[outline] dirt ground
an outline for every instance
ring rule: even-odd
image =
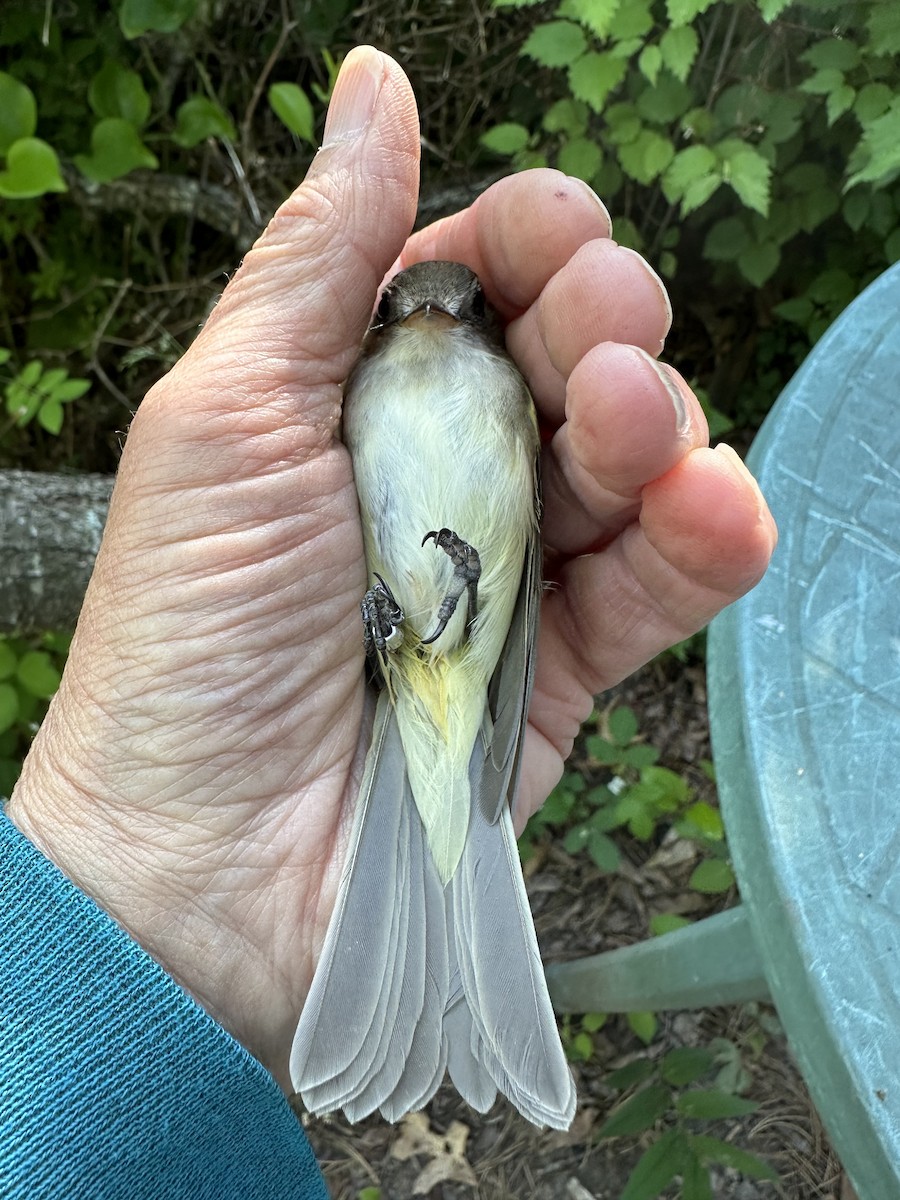
[[[854,1200],[853,1193],[830,1146],[771,1008],[748,1005],[736,1008],[661,1014],[655,1040],[645,1049],[622,1017],[612,1018],[594,1037],[595,1051],[588,1062],[574,1065],[580,1100],[575,1122],[567,1134],[537,1131],[502,1098],[485,1117],[474,1113],[446,1083],[425,1111],[391,1127],[375,1116],[354,1127],[340,1117],[323,1120],[301,1117],[318,1156],[334,1200],[358,1200],[365,1188],[380,1188],[380,1200],[403,1200],[422,1195],[434,1200],[618,1200],[629,1174],[651,1139],[634,1136],[598,1141],[595,1133],[619,1097],[604,1081],[611,1070],[645,1054],[657,1059],[675,1046],[704,1046],[717,1036],[739,1045],[750,1080],[745,1095],[760,1105],[750,1116],[704,1123],[702,1130],[766,1159],[779,1174],[782,1190],[721,1168],[713,1178],[714,1200]],[[736,896],[704,897],[685,886],[698,857],[692,844],[670,834],[650,848],[623,841],[623,866],[616,875],[601,875],[586,854],[568,855],[556,840],[546,839],[528,866],[528,887],[543,955],[548,962],[572,959],[644,938],[650,914],[674,910],[698,918],[735,902]],[[714,789],[698,766],[710,753],[703,665],[684,665],[667,655],[616,689],[615,698],[635,709],[642,734],[662,752],[661,763],[686,775],[703,799],[714,799]]]

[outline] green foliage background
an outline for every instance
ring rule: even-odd
[[[0,31],[0,234],[4,250],[0,296],[0,379],[7,410],[0,422],[0,465],[111,470],[118,454],[119,434],[141,394],[184,350],[230,270],[314,153],[337,64],[352,43],[369,39],[395,54],[413,77],[423,112],[424,188],[466,202],[477,184],[506,169],[548,164],[583,178],[603,196],[615,218],[617,238],[642,250],[664,275],[677,307],[672,356],[705,397],[717,432],[751,433],[813,341],[858,291],[900,254],[900,85],[900,7],[888,0],[596,0],[373,3],[357,9],[350,0],[289,0],[250,9],[231,0],[32,0],[7,10]]]
[[[900,86],[900,7],[888,0],[596,0],[373,3],[356,9],[350,0],[291,0],[249,8],[232,0],[32,0],[7,10],[0,31],[0,234],[4,249],[0,298],[0,379],[7,411],[0,423],[0,465],[111,470],[123,427],[143,391],[183,352],[230,270],[313,154],[338,63],[351,44],[368,39],[394,53],[410,72],[422,105],[425,191],[450,190],[448,202],[505,169],[548,164],[586,180],[603,196],[616,220],[616,237],[646,253],[666,279],[677,305],[672,357],[704,394],[718,432],[751,433],[809,346],[857,292],[900,254]]]

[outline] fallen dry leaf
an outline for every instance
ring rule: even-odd
[[[454,1181],[474,1188],[477,1183],[474,1172],[465,1155],[466,1143],[470,1132],[468,1127],[457,1121],[452,1122],[445,1134],[438,1133],[431,1129],[428,1119],[423,1112],[413,1112],[404,1117],[400,1125],[400,1134],[391,1148],[391,1156],[403,1162],[414,1156],[421,1155],[431,1159],[414,1181],[412,1195],[427,1195],[437,1184],[447,1181]]]

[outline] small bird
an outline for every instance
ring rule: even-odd
[[[538,427],[529,389],[505,349],[500,323],[475,274],[460,263],[433,261],[410,266],[387,283],[344,393],[344,439],[353,460],[370,585],[361,602],[365,647],[379,697],[338,898],[292,1047],[290,1069],[294,1088],[314,1114],[342,1109],[353,1122],[379,1109],[389,1122],[426,1105],[448,1072],[459,1093],[476,1111],[487,1112],[500,1090],[535,1125],[566,1129],[574,1116],[576,1094],[549,998],[517,851],[511,816],[532,682],[541,579]]]

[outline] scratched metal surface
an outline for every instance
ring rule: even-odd
[[[713,739],[723,810],[742,893],[786,1032],[833,1140],[862,1200],[900,1198],[900,594],[900,264],[878,279],[838,320],[788,386],[757,439],[751,461],[780,527],[780,545],[764,582],[714,623],[710,637],[710,704]]]

